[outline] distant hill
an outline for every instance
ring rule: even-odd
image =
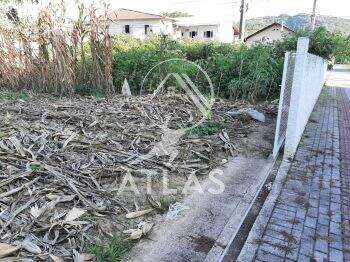
[[[296,30],[297,29],[306,28],[310,27],[310,15],[304,14],[300,14],[292,16],[283,14],[279,16],[268,16],[250,19],[246,22],[247,34],[245,35],[249,35],[262,28],[274,22],[285,23],[285,25],[292,29]],[[350,34],[350,19],[346,19],[342,18],[329,16],[319,15],[316,20],[316,26],[323,26],[327,27],[330,31],[340,31],[347,34]]]

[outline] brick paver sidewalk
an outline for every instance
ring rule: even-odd
[[[343,233],[343,237],[344,261],[350,261],[350,90],[342,88],[337,88],[337,95],[339,103],[339,119],[340,141],[341,168],[342,200],[342,211]]]
[[[350,101],[344,90],[325,89],[319,99],[304,133],[303,138],[293,161],[285,182],[278,197],[266,227],[262,227],[264,237],[257,239],[258,247],[254,261],[350,261],[350,244],[349,240],[350,232],[349,224],[350,220],[350,127]]]

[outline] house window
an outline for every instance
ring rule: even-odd
[[[213,31],[205,31],[204,33],[204,37],[207,38],[213,38]]]
[[[190,31],[190,36],[191,38],[195,38],[197,35],[197,31]]]
[[[125,25],[124,30],[125,33],[128,34],[130,33],[130,25]]]
[[[145,25],[144,27],[145,31],[145,35],[148,35],[150,32],[150,25]]]

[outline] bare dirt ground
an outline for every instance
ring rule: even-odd
[[[231,118],[226,112],[251,106],[245,103],[222,100],[216,100],[209,120],[181,137],[177,145],[177,151],[174,161],[170,163],[168,155],[153,155],[140,161],[134,161],[147,154],[162,137],[162,129],[145,112],[149,106],[161,112],[176,116],[170,122],[171,127],[185,126],[195,118],[195,108],[180,96],[167,96],[151,100],[146,96],[134,98],[115,97],[110,99],[83,98],[63,99],[47,97],[33,97],[27,101],[0,101],[0,243],[7,244],[14,248],[7,256],[47,260],[50,254],[70,259],[77,256],[91,243],[102,240],[128,229],[137,228],[140,222],[153,223],[155,217],[167,211],[170,202],[181,200],[182,195],[178,194],[168,197],[162,196],[161,187],[163,182],[161,174],[167,173],[169,180],[169,188],[182,188],[189,174],[195,173],[200,181],[205,181],[209,172],[213,169],[225,163],[230,157],[244,156],[265,158],[271,153],[274,130],[275,106],[267,103],[261,104],[253,107],[266,114],[266,123],[260,123],[247,116]],[[140,194],[136,195],[131,192],[117,193],[126,173],[132,174]],[[147,191],[147,174],[151,174],[152,192]],[[131,212],[147,210],[146,215],[133,218],[126,218],[127,214],[131,217],[140,215]]]

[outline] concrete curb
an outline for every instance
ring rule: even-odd
[[[258,216],[255,221],[253,226],[243,247],[236,261],[243,262],[254,261],[257,251],[259,245],[257,240],[261,239],[270,217],[277,199],[278,197],[291,166],[291,162],[287,160],[283,160],[280,166],[271,190]]]
[[[227,255],[231,246],[235,239],[242,225],[245,221],[252,209],[255,203],[267,180],[271,173],[276,162],[276,159],[271,158],[268,163],[265,167],[263,172],[264,178],[254,196],[252,201],[242,217],[238,217],[244,212],[245,207],[237,206],[235,211],[217,239],[214,245],[206,257],[205,262],[220,261],[225,261]],[[237,224],[238,220],[239,222],[238,227]]]

